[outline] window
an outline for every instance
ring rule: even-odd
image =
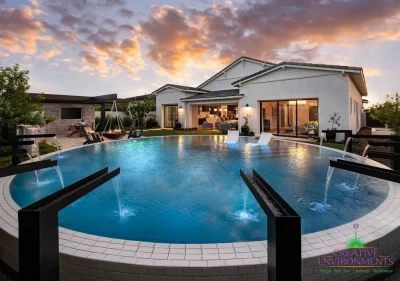
[[[61,119],[82,119],[82,108],[61,108]]]
[[[282,135],[303,136],[307,136],[308,122],[313,121],[319,121],[318,112],[318,99],[307,99],[305,100],[291,100],[265,101],[261,102],[261,132],[270,132],[274,134]],[[318,133],[318,128],[315,129]]]

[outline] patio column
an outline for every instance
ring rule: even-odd
[[[105,119],[105,103],[102,103],[101,105],[101,109],[100,124],[98,128],[101,130],[104,130],[105,122],[106,122]]]

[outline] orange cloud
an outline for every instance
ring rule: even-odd
[[[37,12],[33,9],[29,7],[24,7],[19,9],[15,8],[0,8],[0,46],[13,53],[17,53],[36,54],[37,42],[43,40],[52,40],[44,35],[44,29],[40,21],[36,19]]]
[[[37,59],[44,60],[46,61],[61,54],[61,52],[59,50],[55,49],[50,49],[52,50],[43,51],[40,55],[36,56]]]
[[[272,61],[279,60],[312,60],[322,45],[357,45],[364,42],[374,40],[397,40],[400,36],[400,1],[355,0],[351,1],[323,1],[317,2],[313,0],[289,0],[285,1],[271,0],[269,1],[249,1],[234,9],[226,1],[226,5],[214,4],[209,8],[202,10],[187,8],[181,11],[171,6],[151,6],[148,20],[139,22],[138,30],[141,40],[147,40],[149,44],[146,56],[160,67],[161,71],[177,76],[186,71],[185,67],[191,64],[202,65],[206,61],[227,63],[240,56],[244,55]]]
[[[383,71],[381,69],[377,68],[364,68],[363,71],[364,71],[364,75],[367,77],[381,76],[383,75]]]

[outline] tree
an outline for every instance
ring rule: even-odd
[[[155,99],[148,96],[147,96],[142,100],[144,101],[135,100],[131,101],[128,106],[127,110],[133,121],[138,123],[138,126],[143,125],[144,125],[144,120],[148,115],[150,112],[155,110],[155,106],[156,104]]]
[[[51,117],[41,115],[42,113],[41,101],[45,98],[42,95],[35,99],[32,98],[28,92],[30,87],[28,83],[29,77],[29,71],[25,70],[20,70],[20,65],[16,64],[12,67],[0,67],[0,123],[7,126],[15,132],[17,127],[21,125],[41,125],[55,120]]]
[[[386,103],[373,105],[370,111],[370,115],[372,119],[379,121],[384,124],[386,124],[394,131],[396,135],[400,135],[400,97],[399,93],[395,93],[394,97],[387,96]]]

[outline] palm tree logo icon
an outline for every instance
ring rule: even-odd
[[[359,228],[359,224],[355,223],[354,225],[353,223],[353,228],[355,233],[354,237],[349,240],[346,244],[347,247],[350,248],[364,248],[365,246],[365,242],[358,237],[357,234],[357,229]]]

